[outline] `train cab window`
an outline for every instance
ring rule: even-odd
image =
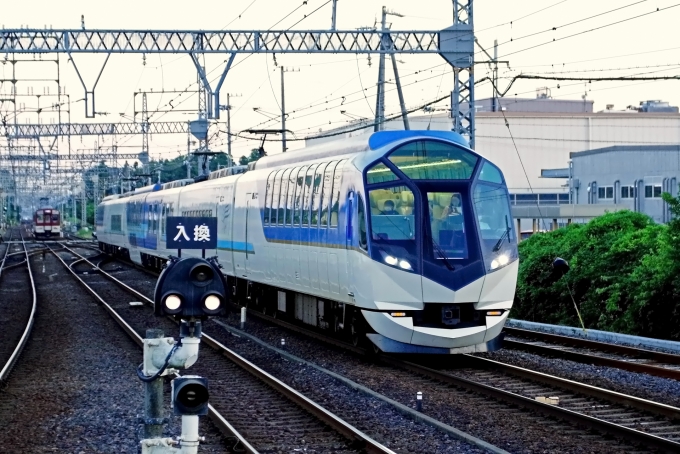
[[[414,193],[407,186],[398,186],[385,189],[374,189],[369,192],[369,196],[371,219],[371,240],[410,240],[415,241],[415,217],[414,213],[415,203]]]
[[[314,177],[313,190],[313,198],[311,206],[311,212],[310,221],[312,227],[317,227],[319,223],[319,213],[321,204],[322,188],[325,170],[328,164],[327,163],[323,163],[318,166]]]
[[[516,242],[514,231],[512,227],[512,216],[510,211],[507,190],[503,187],[478,183],[474,190],[473,198],[474,206],[481,238],[481,247],[486,261],[490,262],[493,257],[503,250],[503,245],[511,244]]]
[[[311,205],[312,195],[312,186],[316,169],[318,166],[318,164],[312,164],[308,169],[306,174],[303,188],[304,190],[302,212],[301,220],[302,226],[309,226],[309,218]]]
[[[462,205],[462,197],[460,193],[454,192],[427,192],[433,256],[439,260],[450,259],[468,259],[467,239],[465,233],[465,214]]]
[[[285,225],[292,225],[294,210],[295,194],[297,186],[297,176],[300,168],[296,168],[292,169],[289,175],[288,180],[288,186],[287,191],[286,204]]]
[[[55,222],[59,222],[59,214],[57,213],[52,213],[51,219],[53,223]]]
[[[299,171],[297,177],[296,183],[296,187],[294,213],[293,221],[294,225],[300,225],[301,218],[301,214],[303,202],[304,182],[308,166],[303,166]]]
[[[411,179],[420,180],[451,180],[470,179],[479,158],[461,148],[433,140],[421,140],[407,144],[390,153],[389,160]]]
[[[341,189],[342,169],[344,164],[347,160],[341,160],[337,165],[334,171],[333,183],[332,190],[332,198],[330,202],[331,209],[330,212],[330,227],[337,227],[338,225],[339,204],[341,193],[340,194]]]
[[[484,163],[479,174],[479,180],[499,184],[503,184],[503,177],[501,171],[495,166],[489,162],[484,162]]]
[[[42,211],[38,211],[36,214],[36,222],[38,223],[42,223],[43,221],[43,213]]]
[[[285,221],[287,200],[287,196],[289,184],[289,179],[292,169],[288,169],[284,171],[281,182],[280,196],[280,200],[278,212],[278,225],[285,225]]]
[[[398,180],[400,178],[392,172],[392,170],[382,163],[378,163],[368,170],[366,176],[368,184],[373,184],[386,182]]]
[[[273,194],[273,184],[274,178],[276,171],[270,173],[267,180],[266,192],[265,197],[265,205],[264,224],[270,224],[270,217],[272,202]]]
[[[324,228],[328,227],[329,213],[329,209],[333,187],[333,172],[338,162],[337,161],[333,161],[328,164],[324,172],[323,178],[321,204],[320,227]]]

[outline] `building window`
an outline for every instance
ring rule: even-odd
[[[645,188],[645,198],[660,198],[662,193],[660,185],[646,185]]]
[[[621,189],[621,198],[623,199],[636,197],[636,190],[635,186],[622,186]]]
[[[613,199],[614,190],[613,186],[607,186],[603,187],[598,187],[598,199]]]

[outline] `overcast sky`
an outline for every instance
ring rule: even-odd
[[[509,78],[520,73],[597,77],[680,74],[680,43],[675,38],[680,20],[680,3],[672,0],[476,0],[474,11],[475,33],[480,43],[492,53],[494,39],[499,40],[498,57],[510,63],[501,65],[501,90],[507,85]],[[287,125],[300,140],[310,133],[345,125],[350,118],[373,117],[378,57],[345,55],[238,55],[222,89],[222,103],[226,103],[226,93],[232,93],[232,131],[237,132],[252,127],[280,128],[278,121],[261,124],[280,112],[281,95],[279,65],[296,70],[285,74]],[[246,30],[287,29],[302,20],[294,29],[326,29],[331,25],[331,2],[321,0],[261,0],[205,0],[201,2],[118,0],[114,3],[91,0],[32,0],[21,2],[3,2],[1,20],[4,28],[28,27],[80,28],[83,14],[87,29],[223,29]],[[96,122],[132,121],[135,108],[141,111],[141,96],[134,100],[133,92],[195,89],[196,71],[187,55],[147,55],[145,63],[141,55],[112,55],[96,89],[97,111],[109,113],[97,117]],[[579,99],[587,92],[597,111],[612,103],[619,110],[649,99],[661,99],[680,106],[680,80],[647,82],[560,82],[522,81],[515,83],[506,96],[535,97],[537,87],[550,87],[554,98]],[[374,25],[383,5],[405,17],[388,17],[394,30],[440,30],[452,24],[452,0],[338,0],[338,30]],[[399,55],[399,69],[408,107],[415,107],[452,91],[453,78],[450,69],[438,55]],[[152,113],[151,121],[193,120],[198,99],[188,92],[149,95],[149,110],[168,110],[170,105],[193,112]],[[55,79],[55,63],[17,64],[17,76],[35,81],[19,83],[18,94],[55,93],[56,84],[34,79]],[[71,98],[71,122],[85,122],[82,88],[71,63],[61,56],[61,80]],[[186,135],[152,136],[151,154],[170,158],[186,152]],[[104,59],[101,55],[76,55],[75,60],[85,81],[92,86]],[[83,137],[72,142],[77,149],[112,143],[112,138]],[[226,56],[206,56],[206,66],[214,80]],[[234,144],[234,156],[248,153],[258,143],[239,139]],[[117,145],[139,149],[141,137],[125,136],[116,138]],[[386,113],[398,111],[397,92],[389,91],[386,100]],[[212,149],[226,150],[224,133],[212,140]],[[13,77],[10,63],[0,64],[0,79]],[[489,97],[492,86],[485,84],[477,87],[477,98]],[[477,80],[489,74],[488,65],[479,63],[475,68]],[[23,108],[30,111],[37,103],[36,97],[25,97]],[[9,94],[9,83],[0,83],[0,94]],[[37,121],[37,116],[22,115],[22,122]],[[49,113],[41,115],[42,123],[54,122]],[[486,56],[477,52],[476,61],[486,61]],[[386,78],[394,78],[389,63]],[[0,108],[5,114],[10,106],[5,102]],[[303,142],[291,142],[290,148],[300,147]],[[271,152],[278,152],[281,146],[271,145]],[[42,98],[41,106],[51,103]]]

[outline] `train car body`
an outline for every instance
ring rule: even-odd
[[[35,211],[33,217],[33,233],[36,238],[44,238],[61,237],[61,216],[59,210],[47,207],[46,208],[42,208]]]
[[[173,251],[165,249],[166,232],[165,219],[169,216],[218,217],[218,249],[205,253],[218,256],[235,299],[255,306],[274,316],[283,316],[349,337],[356,343],[368,338],[376,348],[388,352],[448,354],[496,350],[500,345],[500,333],[513,302],[518,269],[517,240],[512,221],[507,189],[501,170],[468,148],[465,141],[456,133],[431,131],[386,131],[260,159],[247,172],[172,189],[117,197],[101,203],[102,231],[97,234],[103,250],[124,255],[145,266],[160,267]],[[183,251],[183,255],[198,255],[201,251]]]

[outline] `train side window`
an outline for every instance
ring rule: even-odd
[[[361,194],[358,194],[358,215],[359,237],[359,244],[360,248],[367,251],[368,250],[367,235],[367,227],[365,213],[364,203]]]
[[[333,184],[331,204],[330,227],[338,227],[338,217],[340,196],[340,192],[342,173],[342,169],[344,164],[347,160],[343,160],[339,162],[334,171]]]
[[[323,181],[324,177],[324,173],[328,163],[321,163],[317,168],[314,179],[313,194],[311,217],[311,226],[317,227],[319,223],[319,214],[321,203],[321,197]]]
[[[276,175],[274,180],[272,194],[273,194],[272,203],[270,214],[270,225],[277,225],[276,217],[278,212],[280,192],[281,185],[281,181],[283,170],[279,170]]]
[[[288,179],[288,185],[286,203],[286,208],[285,225],[291,225],[293,217],[294,211],[294,204],[296,187],[296,182],[298,173],[301,168],[295,167],[297,168],[292,169]]]
[[[303,166],[299,171],[297,177],[296,184],[295,202],[294,220],[293,218],[294,225],[300,225],[302,204],[303,204],[304,181],[308,166]]]
[[[303,203],[302,222],[301,220],[303,226],[309,226],[309,216],[311,207],[313,184],[314,177],[316,168],[317,168],[318,164],[314,164],[309,167],[306,175],[304,185],[304,198]]]
[[[274,171],[269,174],[267,181],[266,191],[265,198],[265,205],[264,224],[269,224],[270,220],[270,215],[272,203],[272,197],[273,183],[274,177],[276,172]]]
[[[281,179],[280,200],[278,214],[278,225],[284,225],[285,223],[286,212],[287,196],[289,186],[288,182],[292,169],[286,169],[283,174],[282,181]]]
[[[337,161],[333,161],[328,164],[324,172],[323,179],[321,200],[320,223],[320,227],[324,228],[328,227],[329,211],[330,200],[331,200],[333,176],[333,171],[338,162]]]

